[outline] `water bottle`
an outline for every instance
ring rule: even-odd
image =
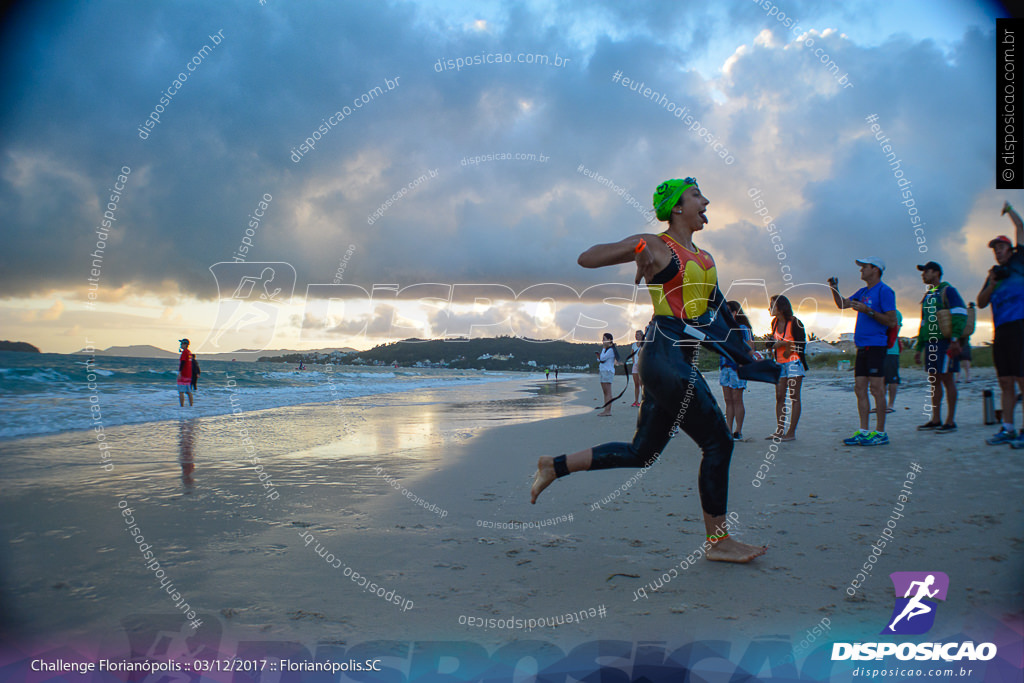
[[[997,421],[994,400],[994,391],[987,389],[983,391],[983,403],[984,423],[987,425],[994,425]]]

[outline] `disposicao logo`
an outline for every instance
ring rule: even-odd
[[[895,572],[890,575],[894,589],[894,608],[882,635],[919,635],[928,632],[934,625],[938,602],[946,599],[949,586],[949,577],[944,572]],[[996,657],[997,649],[993,643],[981,643],[977,645],[971,641],[966,642],[926,643],[834,643],[831,656],[832,661],[847,660],[879,660],[894,654],[899,660],[987,661]]]
[[[933,627],[937,606],[936,600],[945,601],[949,585],[949,576],[942,572],[895,572],[890,575],[895,591],[895,605],[888,624],[881,634],[916,635],[924,634]]]

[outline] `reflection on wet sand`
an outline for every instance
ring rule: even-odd
[[[179,422],[179,460],[182,471],[182,481],[186,492],[190,492],[194,485],[194,480],[192,475],[195,469],[193,449],[194,441],[195,418],[184,419]]]

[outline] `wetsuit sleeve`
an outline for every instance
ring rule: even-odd
[[[727,314],[731,329],[739,326],[732,317],[731,312],[726,304],[726,300],[719,286],[716,284],[709,298],[709,309],[713,311],[716,315],[721,314]]]
[[[955,288],[951,286],[946,286],[946,299],[951,316],[951,320],[952,338],[957,339],[961,337],[966,326],[967,318],[967,308],[961,296]]]
[[[740,330],[741,326],[734,318],[719,287],[717,285],[709,299],[709,309],[714,312],[716,319],[724,323],[724,326],[719,329],[726,329],[725,339],[722,339],[726,346],[735,346],[735,343],[730,344],[729,342],[738,336],[741,341],[743,337],[742,332],[738,335],[734,333]],[[744,343],[742,347],[746,347],[746,356],[750,355],[749,347]],[[714,341],[719,341],[716,337]],[[747,361],[752,360],[752,357]],[[741,348],[736,346],[737,349]]]

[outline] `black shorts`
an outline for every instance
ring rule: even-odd
[[[886,353],[883,365],[883,373],[886,385],[895,384],[900,384],[899,369],[899,363],[900,359],[898,355],[894,354]]]
[[[995,328],[993,357],[998,377],[1024,377],[1024,320],[1017,320],[999,325]]]
[[[972,360],[971,349],[968,341],[965,345],[961,339],[961,353],[956,360],[961,361],[965,361],[969,362]]]
[[[882,377],[885,358],[888,349],[884,346],[857,347],[855,363],[855,377],[865,376],[870,377]]]

